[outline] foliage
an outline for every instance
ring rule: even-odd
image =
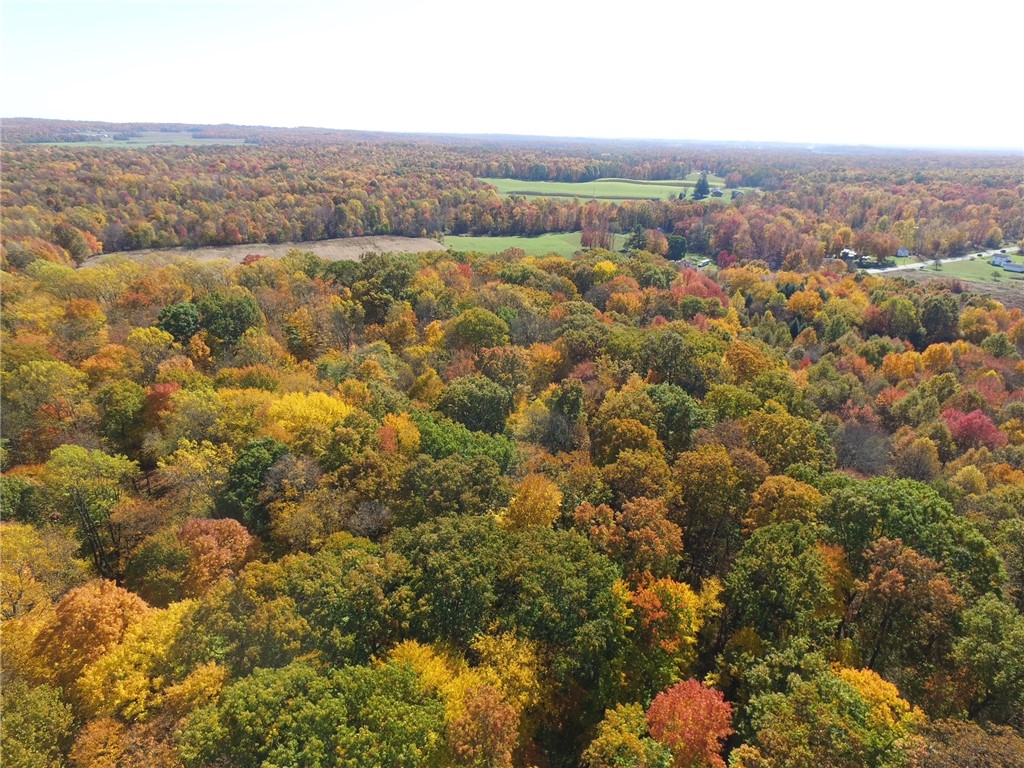
[[[4,683],[0,692],[3,714],[0,724],[0,741],[3,745],[4,762],[9,765],[27,768],[55,768],[63,764],[62,755],[68,747],[73,730],[73,717],[70,707],[62,701],[59,690],[47,684],[31,687],[23,679]]]
[[[721,743],[732,731],[730,726],[732,707],[725,702],[721,692],[705,687],[694,679],[679,683],[657,695],[652,702],[646,714],[651,736],[656,740],[668,746],[673,756],[673,765],[677,768],[724,767],[725,763],[720,756]]]
[[[1022,566],[1024,319],[1020,307],[920,273],[916,282],[857,272],[831,257],[847,247],[883,256],[900,245],[928,258],[1024,235],[1018,164],[993,156],[810,155],[773,149],[650,147],[422,140],[253,129],[247,147],[117,149],[22,144],[49,127],[5,120],[4,165],[0,609],[6,742],[30,763],[88,765],[719,765],[726,730],[733,765],[892,765],[1008,754],[1016,743],[1001,727],[1020,727]],[[586,248],[562,256],[444,250],[329,262],[295,248],[282,258],[265,257],[259,243],[384,234],[490,233],[507,239],[550,232]],[[706,169],[710,199],[597,200],[504,196],[476,177],[570,184],[614,174],[634,188],[694,185]],[[105,249],[249,243],[242,263],[171,258],[143,265],[124,257],[69,266]],[[662,259],[684,252],[716,261],[710,270]],[[711,194],[721,176],[746,194],[728,201]],[[613,232],[633,233],[626,251],[612,252]],[[947,720],[930,728],[919,712]]]
[[[764,694],[751,701],[757,759],[780,765],[809,768],[823,763],[836,766],[873,766],[884,768],[909,765],[913,748],[912,735],[921,718],[899,695],[895,687],[869,672],[839,668],[833,672],[824,672],[810,679],[796,677],[789,682],[785,692]],[[743,765],[758,765],[750,755],[745,755]]]

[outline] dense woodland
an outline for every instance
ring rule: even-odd
[[[111,225],[191,237],[192,214],[213,225],[260,210],[301,228],[324,198],[383,212],[391,224],[423,207],[445,215],[507,206],[474,180],[483,145],[451,146],[292,144],[134,150],[5,146],[0,599],[4,765],[163,768],[449,766],[806,768],[1024,766],[1024,313],[940,279],[921,283],[856,274],[824,256],[823,231],[875,237],[910,219],[930,234],[963,231],[967,244],[1021,237],[1022,197],[1001,171],[877,165],[839,172],[857,158],[821,158],[814,173],[777,163],[778,189],[737,204],[662,203],[649,211],[705,232],[722,269],[700,273],[648,251],[585,250],[572,258],[443,252],[328,263],[298,249],[285,258],[146,266],[124,258],[83,269],[56,231],[66,223],[95,251]],[[644,206],[600,206],[612,223]],[[429,168],[436,154],[467,167]],[[770,250],[764,231],[792,234]]]

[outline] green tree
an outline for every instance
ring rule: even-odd
[[[920,314],[920,320],[925,332],[923,346],[939,343],[955,341],[960,336],[959,325],[959,307],[955,298],[948,293],[941,293],[928,295],[922,303]]]
[[[865,555],[870,545],[880,537],[901,540],[904,545],[942,564],[947,576],[958,591],[965,595],[986,593],[999,585],[1005,577],[996,549],[981,535],[974,523],[955,514],[952,506],[931,487],[918,481],[883,478],[856,481],[837,474],[828,480],[833,486],[827,491],[831,501],[821,513],[821,519],[829,528],[828,538],[844,546],[855,574],[862,577],[867,573]]]
[[[963,613],[963,633],[953,649],[953,659],[969,672],[978,685],[978,695],[971,704],[971,714],[981,719],[1004,723],[1019,722],[1020,713],[1024,710],[1024,617],[1011,605],[990,594],[982,597]]]
[[[512,404],[511,397],[507,390],[484,376],[476,374],[457,378],[449,384],[442,393],[437,403],[437,409],[446,416],[465,425],[470,430],[496,434],[504,431],[506,420],[511,410]]]
[[[677,454],[690,448],[693,431],[707,425],[709,418],[700,404],[680,387],[667,384],[658,384],[648,388],[647,393],[658,411],[654,425],[659,437],[670,454]]]
[[[825,765],[841,768],[904,768],[910,765],[914,731],[924,718],[899,696],[897,689],[869,671],[841,669],[834,672],[828,671],[806,679],[794,674],[787,682],[783,692],[766,693],[754,698],[750,705],[755,737],[742,762],[733,758],[734,768],[763,765],[778,765],[790,768],[814,768]]]
[[[230,469],[221,494],[217,501],[218,516],[236,519],[257,535],[262,534],[269,523],[269,515],[265,501],[260,498],[264,477],[268,469],[282,456],[287,453],[287,446],[269,437],[256,439],[245,446]]]
[[[582,384],[574,379],[560,383],[548,398],[548,417],[545,431],[542,440],[543,445],[553,452],[570,452],[582,447],[586,441],[586,416],[584,408],[584,392]]]
[[[805,634],[815,637],[837,623],[832,604],[833,597],[825,562],[813,529],[804,523],[790,522],[765,526],[754,532],[739,554],[726,580],[727,602],[736,612],[738,625],[753,628],[761,639],[779,641],[793,635]]]
[[[97,572],[106,578],[119,574],[121,549],[121,531],[112,516],[115,506],[122,500],[139,477],[138,465],[122,456],[110,456],[100,451],[87,449],[76,445],[64,445],[55,449],[44,467],[43,488],[53,510],[72,519],[76,525],[83,550],[90,557]]]
[[[411,624],[413,635],[423,641],[451,643],[459,648],[468,648],[476,636],[495,630],[513,630],[543,647],[554,682],[569,689],[594,693],[564,702],[560,717],[546,728],[548,736],[570,750],[584,723],[596,721],[621,682],[616,671],[625,648],[625,627],[622,621],[623,600],[618,588],[619,571],[605,556],[597,554],[579,534],[538,527],[517,531],[503,530],[492,517],[476,518],[441,518],[413,529],[396,529],[387,545],[408,560],[412,568],[410,582],[415,610]]]
[[[249,292],[241,288],[237,288],[230,291],[215,291],[200,297],[195,303],[199,316],[201,326],[222,342],[231,345],[237,342],[248,329],[262,325],[263,316],[255,300]]]
[[[322,675],[305,663],[297,662],[280,669],[261,669],[225,689],[219,704],[193,712],[181,737],[181,754],[187,766],[200,766],[226,759],[243,768],[280,765],[364,768],[386,765],[407,768],[440,768],[444,755],[444,704],[438,695],[429,693],[410,666],[391,664],[369,667],[347,667]]]
[[[30,687],[24,680],[5,680],[0,692],[3,716],[0,720],[0,741],[3,745],[4,764],[21,768],[58,768],[64,765],[63,756],[70,745],[73,728],[73,715],[70,707],[61,700],[60,691],[49,685]]]
[[[509,325],[504,320],[488,310],[478,307],[474,307],[463,312],[451,321],[445,331],[445,341],[451,348],[462,348],[467,347],[476,350],[484,348],[499,347],[509,342]]]
[[[630,235],[625,242],[624,250],[627,252],[633,252],[646,250],[648,241],[648,237],[645,229],[638,224],[634,228]]]
[[[202,328],[200,310],[196,305],[190,302],[179,302],[165,307],[160,311],[157,324],[160,329],[172,335],[177,343],[184,345]]]
[[[134,382],[123,378],[106,384],[94,396],[99,409],[100,421],[99,426],[101,435],[115,448],[125,452],[130,455],[135,453],[141,448],[143,427],[142,419],[145,406],[145,390]]]
[[[680,235],[671,235],[667,238],[668,244],[668,251],[667,258],[674,261],[678,261],[684,258],[686,254],[688,246],[687,239]]]

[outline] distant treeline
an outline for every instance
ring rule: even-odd
[[[712,256],[724,252],[739,259],[761,259],[770,265],[806,269],[846,247],[884,258],[902,247],[926,256],[951,255],[1024,237],[1024,210],[1017,158],[980,154],[956,156],[935,153],[823,155],[798,150],[656,144],[407,136],[324,130],[14,120],[4,122],[3,253],[11,264],[24,266],[37,258],[72,264],[97,253],[158,247],[272,243],[379,234],[430,236],[439,234],[522,235],[584,230],[598,233],[647,229],[687,238],[691,251]],[[503,198],[479,176],[576,183],[606,177],[642,180],[681,179],[702,169],[725,178],[727,186],[755,186],[765,191],[734,201],[628,201]],[[129,133],[146,130],[189,131],[207,138],[245,138],[246,146],[161,146],[117,149],[71,146],[39,146],[33,143],[92,132]]]

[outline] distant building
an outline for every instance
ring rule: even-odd
[[[990,265],[995,266],[1003,267],[1008,264],[1013,264],[1010,258],[1003,256],[995,256],[990,259]]]
[[[845,261],[852,261],[856,260],[860,258],[858,253],[854,250],[849,248],[844,248],[840,253],[840,258]]]
[[[900,258],[905,258],[910,256],[910,250],[905,247],[899,247],[895,255]]]
[[[1024,274],[1024,264],[1018,264],[1008,263],[1003,265],[1003,270],[1005,271]]]
[[[724,194],[722,190],[717,188],[712,190],[711,189],[710,195],[713,197],[723,197]]]

